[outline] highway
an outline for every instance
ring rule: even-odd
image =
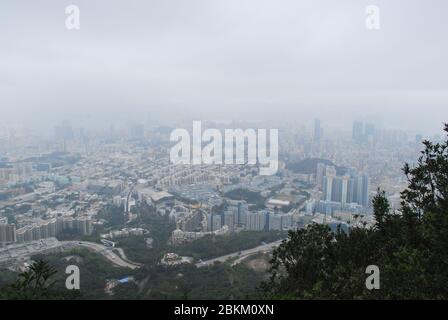
[[[84,247],[101,255],[114,264],[118,266],[133,269],[139,268],[141,264],[134,263],[126,259],[126,261],[116,254],[110,249],[100,244],[91,242],[83,241],[60,241],[63,243],[71,246]]]
[[[204,267],[212,265],[216,262],[226,262],[227,260],[237,258],[237,259],[232,265],[232,266],[240,262],[245,258],[251,255],[262,252],[269,252],[271,251],[282,243],[283,239],[277,241],[258,246],[257,247],[229,254],[219,257],[204,261],[196,263],[196,267],[201,268],[199,267]]]
[[[118,251],[118,253],[120,256],[124,261],[134,265],[138,267],[142,266],[142,264],[135,262],[131,261],[126,255],[124,250],[121,248],[115,247],[114,250]]]

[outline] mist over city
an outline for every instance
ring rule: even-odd
[[[217,314],[279,315],[277,300],[447,300],[448,198],[448,40],[448,2],[441,0],[342,0],[149,0],[98,0],[48,1],[2,0],[0,8],[0,300],[173,300],[246,301],[241,303],[216,305],[172,304],[164,310],[170,315],[211,317]]]
[[[306,122],[318,117],[325,121],[349,126],[356,119],[375,121],[387,128],[414,129],[433,134],[438,132],[442,119],[447,116],[447,53],[445,13],[448,5],[443,1],[432,1],[427,6],[418,1],[381,1],[381,29],[372,32],[365,27],[365,8],[373,3],[366,1],[304,1],[284,0],[274,3],[270,0],[218,1],[78,1],[80,12],[80,30],[66,30],[64,8],[72,3],[68,1],[55,5],[53,1],[2,1],[0,16],[1,123],[23,123],[47,126],[56,121],[68,120],[93,127],[110,121],[161,120],[170,121],[182,119],[267,120]],[[37,117],[28,117],[31,111]]]

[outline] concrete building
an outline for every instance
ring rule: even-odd
[[[214,214],[210,214],[210,223],[208,223],[208,230],[211,231],[215,231],[221,229],[222,225],[222,219],[221,215]]]
[[[271,213],[270,212],[268,221],[269,223],[269,230],[287,230],[291,228],[294,224],[293,222],[293,218],[292,214],[275,214]]]
[[[355,203],[366,207],[369,206],[369,179],[367,175],[358,175],[356,174],[340,176],[336,176],[335,172],[324,177],[323,192],[325,201],[342,203],[343,204]]]
[[[227,210],[229,211],[224,212],[223,217],[224,215],[224,221],[223,225],[227,225],[228,226],[229,230],[233,232],[235,227],[235,223],[237,219],[238,215],[238,210]]]
[[[268,226],[267,227],[267,222],[268,214],[265,212],[248,212],[247,215],[246,223],[245,228],[246,230],[261,231],[265,230]]]
[[[16,226],[13,224],[0,224],[0,243],[8,243],[15,242],[17,241],[16,234]]]
[[[55,237],[62,233],[65,230],[75,230],[82,235],[91,235],[93,231],[91,218],[86,216],[76,218],[68,217],[53,218],[48,220],[44,220],[21,228],[15,231],[17,243],[27,242]]]

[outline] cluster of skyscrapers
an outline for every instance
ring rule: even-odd
[[[328,205],[332,208],[336,206],[342,208],[347,205],[356,205],[364,207],[368,207],[370,202],[369,195],[369,180],[368,176],[364,174],[350,173],[351,174],[337,175],[336,167],[326,165],[320,162],[317,166],[316,180],[319,187],[322,191],[323,195],[321,200],[321,204]]]
[[[219,229],[225,225],[229,228],[229,231],[235,231],[236,228],[242,228],[245,230],[257,231],[272,230],[285,230],[291,228],[294,224],[292,214],[284,213],[279,213],[269,212],[268,210],[254,211],[249,211],[247,203],[244,201],[229,201],[229,206],[223,214],[207,214],[207,229],[210,231],[214,231]]]
[[[367,142],[375,135],[375,128],[373,124],[367,123],[365,124],[359,121],[355,121],[353,124],[352,133],[352,138],[354,142],[359,144]]]

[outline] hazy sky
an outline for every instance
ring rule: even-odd
[[[190,118],[203,119],[281,119],[305,121],[317,116],[324,121],[349,123],[356,119],[370,119],[391,126],[440,131],[441,123],[448,120],[448,2],[444,0],[203,0],[38,0],[0,0],[0,121],[43,121],[47,119],[148,119]],[[65,26],[65,7],[71,4],[79,5],[81,15],[81,31],[68,31]],[[380,9],[381,29],[373,31],[365,28],[367,5],[377,5]]]

